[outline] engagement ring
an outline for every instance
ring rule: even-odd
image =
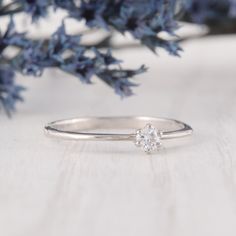
[[[47,135],[65,139],[78,140],[110,141],[132,141],[137,147],[141,147],[146,153],[151,153],[159,150],[162,145],[162,140],[179,138],[191,135],[193,131],[190,126],[182,122],[172,119],[149,117],[85,117],[63,120],[52,122],[45,126],[45,131]]]

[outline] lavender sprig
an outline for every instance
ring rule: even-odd
[[[11,112],[15,110],[15,103],[18,101],[23,101],[23,99],[21,95],[21,93],[24,89],[25,88],[16,84],[15,83],[15,74],[12,70],[8,65],[1,65],[0,68],[0,110],[2,107],[9,116],[10,116]]]
[[[36,41],[28,38],[26,33],[19,33],[15,30],[13,18],[12,17],[5,33],[0,36],[0,57],[4,54],[5,49],[12,46],[20,48],[19,53],[13,58],[9,58],[9,68],[13,71],[19,72],[25,75],[37,76],[41,76],[46,69],[53,67],[58,68],[77,77],[83,82],[89,84],[96,77],[103,81],[108,85],[114,89],[116,93],[123,97],[133,94],[131,87],[137,86],[135,82],[130,80],[136,75],[144,72],[147,70],[145,66],[141,66],[138,70],[123,69],[121,60],[116,59],[109,50],[105,53],[100,51],[99,47],[95,45],[90,46],[81,44],[81,38],[84,35],[67,35],[66,28],[64,22],[50,38]],[[173,18],[173,9],[174,0],[165,0],[165,4],[159,0],[142,1],[104,0],[92,0],[88,1],[82,0],[79,4],[77,1],[45,0],[41,1],[33,0],[14,1],[4,7],[2,2],[0,2],[0,12],[11,12],[15,14],[22,11],[30,15],[33,23],[42,18],[46,17],[51,6],[54,10],[63,9],[67,11],[68,16],[77,20],[85,20],[86,25],[90,28],[102,28],[109,32],[114,29],[122,33],[128,32],[145,45],[154,51],[159,47],[163,47],[172,54],[177,55],[179,48],[175,42],[166,41],[158,37],[157,33],[164,31],[172,34],[176,25]],[[7,107],[6,99],[4,107]]]
[[[115,90],[114,91],[122,97],[132,95],[133,93],[132,88],[137,85],[134,81],[133,77],[147,70],[145,66],[140,66],[137,70],[123,69],[123,62],[113,56],[111,50],[101,51],[100,47],[109,46],[111,36],[114,31],[124,34],[129,33],[139,42],[154,52],[161,48],[165,49],[168,53],[175,56],[179,56],[181,49],[178,43],[182,39],[176,38],[175,32],[178,27],[178,20],[208,25],[209,29],[208,34],[236,33],[236,0],[227,0],[223,1],[219,0],[83,0],[79,1],[75,0],[23,0],[17,1],[13,0],[7,2],[0,0],[0,21],[2,16],[9,15],[10,19],[6,32],[0,32],[0,109],[3,107],[8,113],[12,112],[15,106],[15,102],[22,100],[21,95],[23,88],[15,84],[15,74],[20,73],[33,76],[41,76],[47,68],[57,68],[78,78],[84,83],[91,84],[95,78],[100,79]],[[51,8],[55,11],[61,9],[67,12],[67,18],[72,18],[78,21],[83,20],[89,29],[101,29],[105,30],[109,33],[108,37],[101,41],[92,45],[85,45],[81,43],[82,34],[70,35],[66,32],[66,28],[64,20],[59,28],[52,34],[50,38],[38,40],[33,40],[27,37],[27,32],[17,32],[13,20],[15,14],[24,12],[32,18],[32,24],[48,16]],[[11,58],[4,54],[9,47],[18,47],[18,54]],[[163,32],[173,37],[172,41],[160,36]]]

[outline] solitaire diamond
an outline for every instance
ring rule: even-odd
[[[135,138],[136,144],[137,146],[142,148],[146,153],[150,153],[159,149],[161,145],[161,132],[156,129],[153,125],[149,124],[148,124],[142,129],[137,130],[136,135],[136,140]]]

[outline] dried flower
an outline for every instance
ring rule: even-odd
[[[0,68],[0,109],[3,108],[9,116],[11,113],[11,112],[15,110],[15,103],[18,101],[23,101],[22,96],[21,98],[21,93],[24,89],[23,87],[15,84],[15,74],[9,66],[5,65],[1,65]]]
[[[48,12],[48,6],[50,5],[50,1],[46,0],[20,0],[21,3],[25,12],[30,14],[32,15],[32,19],[33,21],[37,21],[40,17],[44,17],[47,16]]]
[[[190,18],[194,22],[204,24],[202,23],[213,22],[211,21],[218,22],[223,21],[227,19],[228,18],[235,18],[236,16],[235,7],[236,9],[236,1],[234,0],[227,0],[223,1],[219,0],[187,0],[186,8]]]
[[[114,30],[122,34],[129,33],[143,45],[156,52],[158,48],[162,48],[172,55],[178,56],[181,50],[176,37],[175,32],[178,27],[177,17],[180,10],[183,21],[205,24],[209,27],[209,34],[230,33],[235,32],[236,12],[236,0],[228,0],[224,1],[218,0],[83,0],[79,1],[73,0],[24,0],[16,1],[12,0],[7,3],[0,0],[0,17],[8,15],[10,19],[7,29],[4,33],[0,31],[0,101],[5,110],[9,113],[13,110],[15,102],[21,99],[20,93],[23,88],[19,86],[15,85],[14,78],[16,72],[26,75],[41,76],[46,68],[57,68],[78,78],[84,83],[91,84],[94,78],[98,78],[114,89],[121,97],[132,95],[132,88],[137,84],[132,80],[134,76],[147,71],[146,66],[141,66],[138,70],[123,69],[123,62],[113,56],[111,50],[103,51],[100,47],[109,46],[109,40]],[[82,33],[71,35],[66,32],[66,25],[64,19],[61,25],[51,37],[38,40],[33,40],[27,37],[27,32],[17,32],[15,26],[13,18],[14,14],[23,12],[29,15],[34,23],[47,16],[50,8],[55,10],[62,9],[67,12],[67,17],[79,21],[83,20],[88,28],[94,28],[106,30],[110,35],[105,39],[100,42],[89,45],[85,45],[81,43]],[[6,48],[13,46],[18,48],[18,54],[11,58],[5,55]],[[170,40],[160,37],[162,32],[175,37]]]

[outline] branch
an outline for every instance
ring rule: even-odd
[[[14,10],[11,10],[3,12],[0,11],[0,17],[3,16],[11,15],[15,14],[20,13],[23,11],[23,8],[21,7],[18,8]]]

